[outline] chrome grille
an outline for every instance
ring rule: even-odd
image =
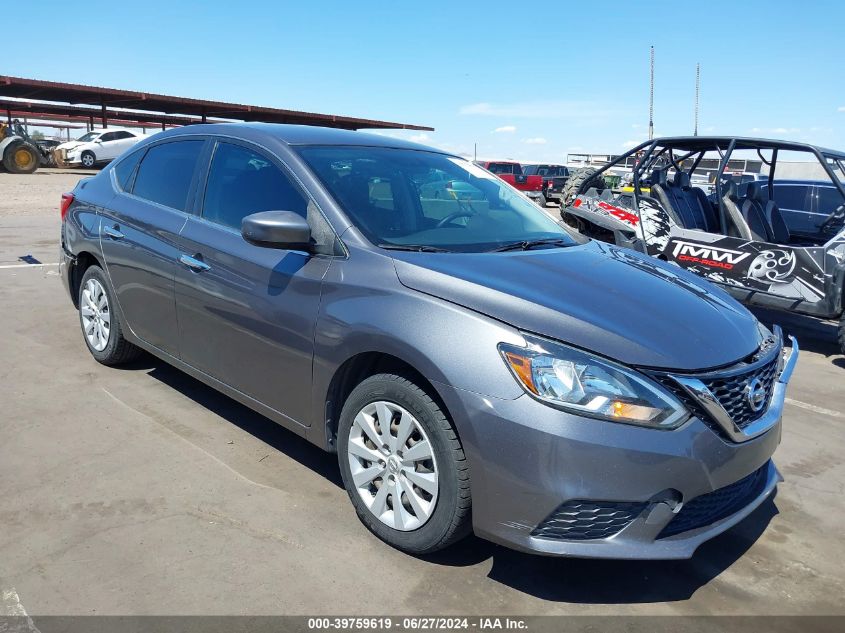
[[[531,532],[531,536],[544,538],[564,540],[586,540],[607,538],[619,532],[633,521],[646,507],[647,503],[577,500],[570,500],[561,505]]]
[[[785,384],[780,371],[785,367],[783,340],[779,327],[775,326],[774,336],[763,342],[755,353],[730,367],[693,374],[654,371],[648,372],[652,377],[683,402],[689,411],[721,435],[733,441],[742,442],[765,432],[779,419],[782,402],[775,406],[774,400],[779,380]],[[792,352],[789,356],[789,374],[794,366],[797,346],[792,337]]]
[[[764,414],[771,400],[777,373],[779,359],[777,356],[761,367],[748,372],[720,378],[702,378],[702,381],[716,398],[737,426],[742,429],[758,419]],[[746,388],[755,379],[759,380],[762,384],[766,394],[764,405],[757,412],[751,407],[746,396]]]

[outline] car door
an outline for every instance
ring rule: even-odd
[[[112,170],[113,183],[118,191],[108,208],[103,210],[100,228],[100,238],[106,269],[127,325],[136,336],[170,355],[178,357],[178,333],[174,292],[174,276],[179,253],[178,236],[187,218],[186,210],[193,201],[200,156],[206,144],[205,139],[176,139],[156,144],[124,157]]]
[[[118,138],[119,132],[108,132],[101,135],[95,142],[97,146],[96,155],[98,161],[103,161],[110,160],[116,157],[121,153],[119,150],[120,144]]]
[[[323,279],[332,258],[301,251],[259,247],[244,241],[240,231],[242,217],[256,212],[272,210],[293,211],[307,217],[314,233],[315,222],[325,222],[316,207],[278,159],[253,146],[229,139],[218,141],[213,151],[198,215],[189,218],[180,236],[180,262],[176,274],[176,300],[182,359],[190,365],[297,422],[308,426],[314,331]]]
[[[116,131],[111,144],[110,152],[116,157],[121,155],[125,151],[137,142],[137,137],[133,134],[127,131]]]
[[[818,231],[812,207],[813,203],[813,187],[811,183],[798,183],[780,182],[774,181],[773,186],[773,199],[780,211],[790,234],[797,236],[815,235]],[[764,182],[763,191],[767,194],[767,188]]]

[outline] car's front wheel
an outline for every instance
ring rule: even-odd
[[[140,349],[125,339],[119,317],[115,310],[113,296],[103,270],[99,266],[93,265],[86,269],[80,285],[78,299],[80,322],[85,342],[92,356],[99,362],[105,365],[118,365],[134,359],[141,353]]]
[[[462,538],[470,531],[471,504],[468,467],[460,441],[451,423],[442,409],[425,390],[407,378],[393,374],[378,374],[365,379],[351,393],[343,406],[338,429],[338,455],[343,482],[360,519],[380,539],[401,550],[415,554],[425,554],[444,548]]]
[[[96,158],[92,151],[84,151],[81,156],[81,163],[83,167],[88,168],[93,168],[96,163]]]

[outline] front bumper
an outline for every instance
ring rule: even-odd
[[[675,431],[660,431],[582,418],[551,408],[525,395],[513,400],[500,400],[438,384],[438,389],[458,428],[470,466],[473,503],[473,526],[477,535],[516,549],[550,555],[623,559],[683,559],[691,557],[699,545],[741,521],[769,497],[782,477],[770,459],[781,439],[781,412],[786,381],[770,405],[779,415],[766,432],[739,444],[723,438],[697,417]],[[566,502],[581,500],[635,505],[640,509],[634,518],[610,537],[567,540],[536,535],[535,530]],[[694,499],[734,485],[756,472],[755,486],[727,516],[720,514],[713,522],[666,537],[672,530],[665,527]],[[797,347],[787,363],[790,373],[797,356]]]

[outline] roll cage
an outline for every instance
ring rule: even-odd
[[[595,177],[600,177],[609,170],[621,165],[628,166],[633,158],[632,172],[633,180],[633,208],[642,222],[640,200],[642,196],[645,176],[658,167],[672,168],[692,176],[708,153],[715,152],[719,155],[719,164],[714,183],[718,205],[719,225],[723,233],[728,225],[722,190],[725,172],[728,168],[733,153],[738,150],[755,150],[762,163],[768,167],[767,187],[769,198],[773,198],[773,190],[779,150],[806,152],[813,154],[845,202],[845,187],[842,180],[845,176],[845,153],[803,143],[757,138],[733,137],[663,137],[644,142],[609,162],[597,170]],[[585,181],[575,193],[579,195],[594,185],[596,179],[592,178]],[[772,154],[770,159],[763,157],[763,150],[770,150]],[[836,165],[842,177],[837,176],[831,164]]]

